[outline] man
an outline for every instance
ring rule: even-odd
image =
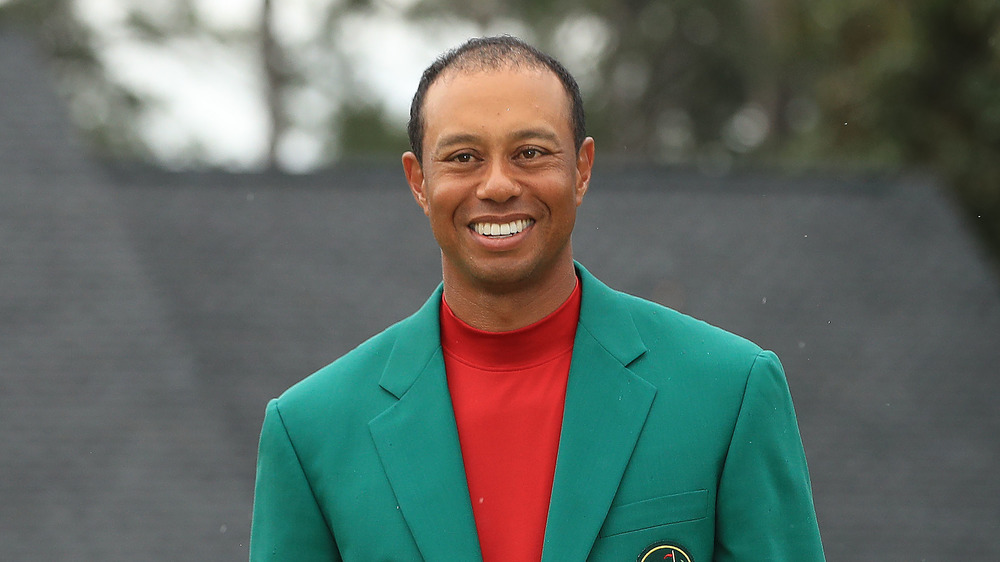
[[[595,151],[594,140],[585,136],[579,87],[559,63],[514,38],[476,39],[445,55],[426,70],[413,101],[409,130],[412,151],[403,155],[404,175],[441,248],[443,284],[420,310],[299,383],[268,405],[261,437],[251,545],[253,560],[528,560],[823,561],[804,456],[783,372],[776,357],[747,341],[660,306],[607,288],[574,261],[570,240],[576,212],[588,188]]]

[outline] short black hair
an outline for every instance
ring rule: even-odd
[[[549,69],[558,77],[570,99],[571,105],[571,125],[573,130],[575,149],[579,151],[586,136],[585,121],[582,97],[577,82],[561,63],[518,38],[508,35],[474,38],[442,55],[424,71],[411,104],[409,121],[407,129],[411,150],[422,163],[422,144],[425,131],[423,116],[423,106],[426,93],[442,72],[450,68],[460,71],[495,70],[522,66]]]

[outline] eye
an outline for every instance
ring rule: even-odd
[[[521,150],[518,157],[525,159],[533,159],[543,155],[543,151],[535,147],[528,147]]]
[[[472,153],[466,152],[460,152],[450,157],[449,160],[453,162],[460,163],[470,163],[474,161],[475,157]]]

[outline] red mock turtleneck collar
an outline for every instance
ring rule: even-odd
[[[579,315],[581,299],[580,283],[578,279],[572,294],[559,308],[544,318],[528,326],[507,332],[488,332],[472,327],[456,317],[443,297],[440,316],[442,348],[450,354],[464,363],[486,370],[513,370],[526,368],[543,363],[565,352],[573,347]]]

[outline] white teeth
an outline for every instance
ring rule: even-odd
[[[478,234],[486,236],[511,236],[519,233],[534,222],[529,219],[519,219],[508,223],[474,223],[473,228]]]

